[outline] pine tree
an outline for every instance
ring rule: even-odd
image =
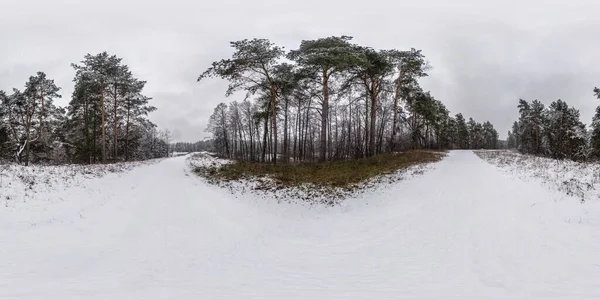
[[[17,162],[29,165],[32,154],[37,159],[47,152],[51,138],[50,134],[51,130],[48,126],[49,119],[56,114],[56,108],[53,103],[54,99],[61,96],[57,93],[60,89],[54,83],[54,81],[46,78],[46,74],[42,72],[38,72],[36,76],[31,76],[25,85],[25,89],[22,93],[19,89],[13,89],[13,94],[9,96],[4,95],[5,111],[7,117],[7,121],[13,144],[17,145],[14,156]]]
[[[546,152],[543,129],[546,123],[545,108],[541,102],[537,100],[532,101],[531,104],[520,98],[518,107],[520,115],[518,124],[519,130],[518,138],[519,150],[525,153],[530,153],[538,155],[542,155]]]
[[[68,107],[67,138],[74,148],[74,157],[77,162],[94,163],[98,161],[104,161],[108,158],[106,152],[110,148],[110,159],[114,161],[121,160],[130,160],[133,152],[137,152],[136,159],[145,159],[143,155],[135,149],[140,143],[132,143],[132,139],[141,138],[144,134],[131,135],[137,125],[139,132],[154,127],[147,118],[148,114],[157,109],[147,103],[152,99],[142,94],[146,83],[135,78],[129,70],[128,66],[122,63],[122,59],[104,52],[93,56],[89,54],[85,56],[81,66],[73,64],[76,74],[74,79],[75,87],[72,97]]]
[[[231,59],[224,59],[219,61],[213,62],[212,66],[198,77],[198,81],[215,76],[228,80],[230,84],[225,96],[229,96],[238,90],[243,89],[247,91],[247,97],[259,91],[261,91],[269,96],[269,104],[266,114],[271,116],[271,121],[274,150],[272,154],[272,160],[275,164],[277,160],[278,147],[277,108],[277,85],[273,78],[274,69],[280,59],[284,54],[283,48],[275,45],[266,39],[256,39],[231,42],[231,46],[236,50]],[[266,130],[265,132],[263,148],[266,148]]]
[[[8,97],[4,91],[0,90],[0,161],[10,158],[10,147],[11,145],[10,140],[8,120],[8,107],[7,105]]]
[[[590,145],[592,149],[592,154],[596,159],[600,158],[600,107],[599,105],[596,109],[595,114],[592,121],[591,127],[592,129]]]
[[[570,107],[563,101],[559,99],[551,104],[548,110],[547,116],[548,124],[545,131],[548,142],[548,149],[551,156],[557,159],[571,159],[578,160],[586,158],[586,134],[585,125],[579,120],[579,111]]]
[[[510,149],[515,149],[516,147],[516,137],[513,133],[513,132],[509,130],[507,133],[507,147]]]
[[[83,61],[80,61],[81,65],[75,64],[71,65],[76,71],[75,81],[84,80],[88,82],[85,86],[93,88],[87,90],[86,97],[92,97],[96,98],[98,102],[95,108],[100,112],[101,156],[102,163],[107,159],[106,152],[107,148],[106,141],[106,131],[108,124],[107,104],[109,97],[109,86],[117,76],[119,69],[120,59],[113,55],[111,57],[107,52],[103,52],[96,55],[86,54]]]
[[[320,160],[325,162],[326,158],[328,141],[327,131],[329,114],[330,78],[336,74],[356,64],[358,58],[355,54],[356,48],[350,44],[352,37],[348,36],[334,36],[315,40],[303,40],[297,50],[289,51],[288,58],[296,62],[300,67],[312,72],[315,76],[319,78],[322,86],[321,125],[320,140]]]
[[[520,133],[519,125],[517,121],[516,120],[513,124],[512,129],[512,134],[514,138],[514,149],[519,149],[520,143],[520,138],[519,131]]]
[[[455,116],[457,127],[457,139],[458,147],[461,149],[468,149],[469,147],[469,130],[467,125],[465,119],[461,113],[460,113]]]

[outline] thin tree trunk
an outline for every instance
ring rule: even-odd
[[[92,159],[90,143],[89,122],[89,117],[88,100],[87,93],[85,93],[84,96],[84,131],[86,143],[86,148],[85,146],[86,151],[85,156],[87,163],[91,163]]]
[[[272,83],[271,86],[271,90],[272,112],[272,122],[273,144],[273,157],[272,161],[274,165],[277,163],[278,138],[277,121],[277,95],[275,89],[275,88]]]
[[[348,110],[348,119],[349,117],[348,126],[348,143],[346,153],[347,151],[346,155],[350,156],[351,155],[352,143],[352,100],[350,100]]]
[[[129,103],[128,102],[127,111],[126,130],[126,134],[125,153],[125,160],[128,161],[129,159],[129,139],[130,121],[130,112],[131,108]]]
[[[289,100],[286,96],[285,102],[284,115],[284,132],[283,153],[283,158],[285,163],[289,163],[289,147],[288,142],[289,144],[288,127],[288,108]]]
[[[370,118],[371,118],[370,122],[369,151],[369,156],[374,156],[376,152],[376,134],[377,100],[377,89],[378,91],[377,83],[372,80],[371,83],[371,89],[370,93],[371,99],[371,109],[370,114],[371,112]]]
[[[95,106],[93,118],[94,131],[93,132],[93,162],[96,163],[98,159],[97,156],[97,127],[98,123],[97,116],[97,105],[93,105]]]
[[[321,120],[321,125],[320,148],[320,160],[325,162],[327,151],[327,130],[329,107],[328,80],[328,74],[325,68],[322,73],[323,95],[322,111]]]
[[[268,128],[269,118],[268,118],[271,106],[271,102],[269,102],[267,106],[267,112],[266,110],[264,129],[263,140],[262,155],[261,160],[264,164],[266,162],[266,158],[267,140]]]
[[[370,139],[369,138],[370,134],[369,130],[370,128],[369,123],[369,119],[370,113],[369,115],[370,108],[369,106],[370,98],[368,94],[368,90],[366,90],[365,101],[365,135],[363,153],[364,157],[367,157],[369,152],[369,143]]]
[[[395,140],[396,138],[399,114],[398,113],[399,103],[401,88],[402,70],[400,70],[400,74],[397,81],[395,88],[394,100],[393,111],[393,122],[392,129],[391,144],[391,148],[392,152],[396,150]]]
[[[294,161],[298,161],[299,153],[297,146],[299,141],[301,120],[301,106],[299,103],[295,122],[295,129],[293,151]]]
[[[101,129],[102,149],[102,162],[105,162],[106,156],[106,141],[105,134],[106,136],[105,129],[105,115],[104,94],[104,88],[102,88],[100,101],[101,107]]]
[[[114,116],[113,135],[113,154],[114,156],[113,158],[116,162],[117,156],[117,97],[117,83],[115,83],[114,94]]]

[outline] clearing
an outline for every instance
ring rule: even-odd
[[[38,192],[19,199],[13,198],[0,207],[0,299],[462,299],[598,299],[600,294],[600,207],[597,201],[580,202],[577,197],[568,196],[534,181],[526,181],[479,158],[471,151],[451,151],[442,161],[432,164],[425,172],[353,198],[334,206],[279,203],[251,195],[241,196],[208,184],[193,174],[186,157],[178,157],[137,166],[131,170],[80,180],[77,185],[40,184]],[[15,181],[7,185],[6,178],[0,189],[0,198],[5,192],[16,195],[21,187]]]

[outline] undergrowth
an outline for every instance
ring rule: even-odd
[[[425,151],[410,151],[399,153],[388,153],[366,158],[355,160],[308,163],[281,163],[277,164],[261,163],[236,162],[220,165],[198,166],[194,168],[195,173],[212,181],[235,181],[245,179],[258,179],[265,178],[275,181],[276,185],[283,187],[294,187],[308,184],[314,186],[335,188],[352,189],[359,184],[377,176],[391,174],[412,166],[439,161],[443,158],[445,152]]]

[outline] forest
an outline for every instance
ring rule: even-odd
[[[519,112],[519,120],[514,122],[512,128],[508,133],[508,146],[518,150],[523,153],[549,157],[557,159],[566,159],[578,161],[595,160],[600,159],[600,106],[596,108],[595,114],[592,121],[590,131],[580,119],[580,111],[569,106],[566,102],[560,99],[553,102],[547,107],[538,100],[528,101],[519,98],[518,108]],[[600,99],[600,89],[596,87],[593,91],[596,98]]]
[[[218,104],[209,120],[208,130],[213,136],[213,148],[220,156],[249,162],[304,162],[359,159],[383,153],[416,149],[496,149],[499,145],[499,135],[490,122],[479,123],[471,118],[467,119],[460,113],[452,115],[442,102],[420,87],[419,79],[427,76],[432,67],[421,51],[414,48],[404,50],[388,49],[381,50],[353,43],[351,36],[333,36],[312,40],[302,40],[296,49],[288,51],[266,39],[248,39],[232,42],[233,56],[215,62],[198,77],[199,82],[209,78],[221,78],[229,83],[225,96],[240,92],[245,94],[244,100]]]
[[[33,163],[58,164],[73,163],[88,164],[150,159],[167,156],[171,137],[167,130],[161,131],[149,119],[149,114],[157,109],[149,103],[152,99],[143,93],[146,82],[135,77],[127,65],[122,62],[122,58],[104,52],[94,55],[86,54],[82,61],[72,64],[74,75],[74,90],[69,103],[66,107],[55,106],[55,100],[62,97],[60,87],[42,71],[29,78],[21,88],[15,88],[10,92],[0,91],[0,159],[26,165]]]

